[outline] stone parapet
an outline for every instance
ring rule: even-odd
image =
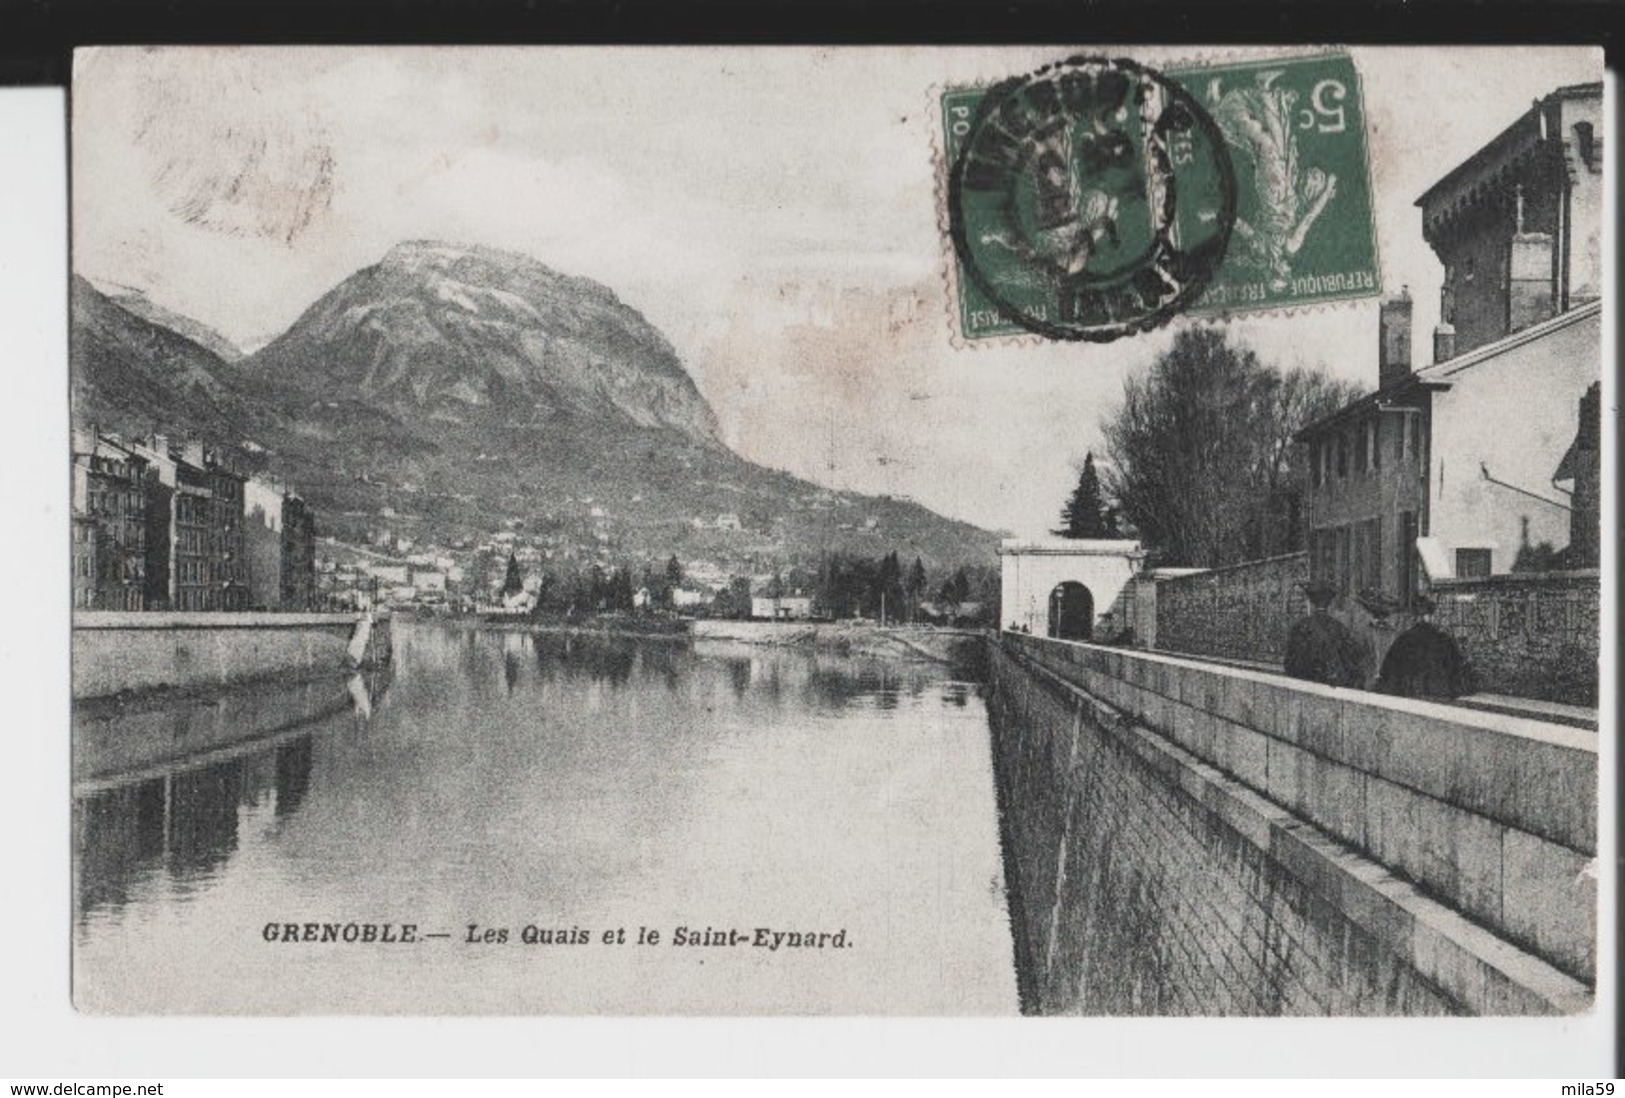
[[[1154,654],[1007,634],[1002,636],[999,682],[1008,688],[1036,675],[1075,723],[1072,737],[1109,735],[1205,811],[1200,827],[1221,825],[1250,839],[1271,874],[1282,871],[1387,945],[1431,986],[1447,991],[1448,1009],[1497,1013],[1580,1009],[1594,979],[1596,956],[1597,753],[1595,733],[1544,722],[1304,683],[1279,676]],[[1361,1010],[1408,1013],[1426,1009],[1420,997],[1366,1001]],[[1033,729],[1018,717],[997,727],[1000,737],[1028,735]],[[1447,969],[1436,969],[1445,954],[1457,957]]]
[[[215,687],[276,676],[338,672],[357,665],[347,650],[361,614],[126,612],[79,611],[72,618],[72,694],[77,699],[166,688],[185,689]]]

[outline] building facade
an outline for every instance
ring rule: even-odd
[[[247,539],[246,478],[222,456],[194,442],[177,447],[162,435],[132,442],[91,432],[78,432],[74,435],[72,508],[73,604],[76,609],[209,611],[243,611],[255,605],[283,609],[306,609],[314,602],[314,522],[305,501],[283,493],[276,508],[275,561],[267,576],[277,599],[255,602]]]
[[[810,596],[792,595],[791,596],[769,597],[758,596],[751,599],[751,617],[756,619],[777,620],[807,620],[813,617],[813,601]]]
[[[72,607],[76,610],[94,608],[98,592],[97,573],[98,526],[95,520],[87,514],[74,513],[71,520],[72,574]]]
[[[1560,88],[1536,103],[1481,150],[1436,183],[1419,200],[1424,236],[1445,267],[1440,316],[1454,330],[1454,353],[1464,353],[1600,297],[1602,277],[1603,132],[1602,85],[1597,83]]]
[[[147,461],[117,440],[90,433],[76,433],[73,442],[72,486],[74,585],[74,608],[133,611],[147,608],[147,555],[149,490],[153,474]]]
[[[1580,401],[1601,374],[1600,84],[1555,91],[1421,197],[1424,235],[1446,268],[1439,326],[1434,332],[1432,364],[1412,368],[1411,299],[1404,292],[1380,304],[1378,389],[1298,433],[1309,450],[1306,521],[1311,578],[1332,584],[1343,596],[1376,595],[1405,607],[1425,584],[1438,580],[1475,579],[1540,567],[1585,567],[1571,497],[1579,490],[1557,484],[1580,461],[1564,459],[1578,438]]]
[[[1579,402],[1578,420],[1575,438],[1554,475],[1553,483],[1568,481],[1571,504],[1569,544],[1567,566],[1576,569],[1596,569],[1601,565],[1601,539],[1602,423],[1600,382],[1593,382]]]
[[[313,517],[305,501],[282,484],[251,476],[243,485],[244,522],[243,543],[250,606],[257,609],[295,611],[309,610],[316,602],[315,567],[315,527]]]
[[[210,597],[204,609],[238,611],[250,608],[247,560],[244,541],[245,533],[244,487],[248,477],[233,470],[217,452],[202,452],[198,465],[208,489],[207,510]]]
[[[161,523],[168,531],[164,589],[167,608],[179,611],[245,610],[251,606],[244,541],[244,507],[243,486],[247,478],[229,467],[219,455],[206,451],[200,442],[188,442],[176,448],[163,436],[155,436],[137,448],[157,470],[157,478],[163,489],[156,496],[153,520],[154,530]],[[151,608],[160,608],[155,594]]]

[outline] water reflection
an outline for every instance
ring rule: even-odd
[[[238,848],[242,821],[266,815],[281,821],[297,811],[310,786],[313,731],[270,747],[211,764],[173,770],[162,775],[94,789],[74,799],[74,830],[78,920],[93,919],[101,908],[116,908],[129,902],[138,885],[158,877],[180,894],[211,880]]]
[[[260,688],[214,699],[75,714],[75,999],[86,1009],[120,1011],[714,1012],[1009,1012],[1015,1003],[981,686],[954,677],[958,668],[659,638],[399,625],[392,679]],[[407,920],[458,934],[466,923],[671,927],[737,919],[748,925],[846,927],[862,951],[820,959],[690,954],[686,951],[478,954],[449,945],[381,958],[372,952],[270,951],[253,931],[273,919]]]

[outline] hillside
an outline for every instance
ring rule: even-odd
[[[86,280],[75,275],[71,288],[71,407],[75,424],[139,434],[173,423],[210,438],[240,440],[248,436],[256,417],[223,359],[187,336],[139,315],[101,293]]]
[[[74,287],[76,415],[129,430],[167,429],[252,445],[254,458],[292,481],[315,506],[322,529],[357,543],[383,531],[448,546],[520,523],[576,560],[710,559],[726,570],[762,570],[816,559],[827,549],[874,556],[895,549],[935,567],[993,563],[994,535],[906,501],[838,493],[745,461],[717,441],[715,416],[663,335],[606,288],[512,253],[419,242],[399,246],[323,295],[281,337],[236,363],[227,363],[192,340],[123,308],[82,281]]]
[[[169,310],[153,301],[140,289],[119,284],[97,285],[96,288],[125,310],[153,323],[183,336],[207,350],[225,363],[236,362],[244,356],[244,352],[218,332],[202,323]]]

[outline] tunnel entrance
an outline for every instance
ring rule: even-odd
[[[1084,584],[1073,581],[1059,583],[1052,591],[1050,597],[1048,635],[1054,639],[1091,640],[1094,618],[1094,601],[1092,593]]]

